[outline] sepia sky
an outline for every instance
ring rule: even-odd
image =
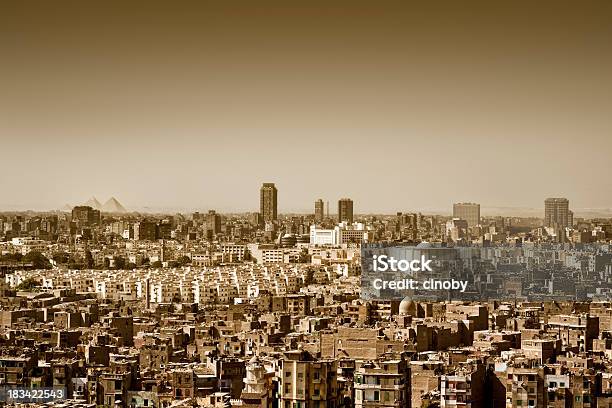
[[[312,211],[314,199],[330,200],[334,213],[338,197],[352,197],[357,213],[420,210],[451,211],[453,201],[476,201],[487,207],[542,207],[547,196],[566,196],[572,208],[611,208],[612,200],[612,5],[610,1],[559,2],[436,2],[280,1],[80,2],[0,1],[0,209],[49,209],[83,202],[93,195],[103,202],[113,195],[128,208],[217,209],[221,211],[257,211],[261,182],[275,182],[279,190],[279,211]]]

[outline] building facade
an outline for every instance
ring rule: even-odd
[[[339,222],[346,222],[352,225],[353,221],[353,201],[348,198],[341,198],[338,202],[338,218]]]
[[[468,227],[473,227],[480,224],[480,204],[474,203],[454,203],[453,206],[453,217],[461,219],[467,221]]]
[[[263,183],[263,184],[260,190],[260,212],[264,223],[270,221],[275,221],[277,218],[277,189],[274,183]]]
[[[324,203],[322,199],[319,199],[315,201],[315,207],[314,211],[315,221],[317,222],[321,222],[324,218]]]
[[[565,227],[572,226],[573,222],[573,213],[569,209],[569,200],[565,198],[547,198],[545,201],[545,218],[544,222],[546,227]]]

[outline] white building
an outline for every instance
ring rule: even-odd
[[[337,229],[325,229],[318,227],[315,225],[311,225],[310,230],[310,245],[318,245],[320,246],[329,245],[333,246],[338,245],[338,233]]]
[[[349,224],[344,222],[331,229],[324,229],[320,228],[315,225],[311,225],[310,230],[310,244],[322,246],[335,246],[352,243],[362,244],[362,243],[370,241],[373,237],[373,232],[361,223],[357,223]]]

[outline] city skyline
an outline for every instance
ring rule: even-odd
[[[73,204],[67,203],[60,208],[49,209],[15,208],[0,208],[0,212],[23,211],[36,211],[40,212],[53,211],[70,211],[75,206],[89,206],[107,213],[117,212],[122,213],[160,213],[177,211],[182,212],[205,212],[213,209],[209,207],[165,208],[157,208],[153,206],[137,207],[129,206],[125,207],[114,196],[109,198],[103,205],[96,196],[91,196],[88,200]],[[457,205],[468,204],[475,205],[484,210],[482,216],[538,217],[546,219],[546,202],[552,198],[543,199],[543,206],[530,208],[526,207],[491,207],[483,206],[479,203],[457,203],[452,201],[449,208],[432,209],[412,208],[400,208],[387,212],[356,211],[353,213],[362,215],[373,214],[393,215],[398,211],[405,211],[420,212],[424,214],[434,214],[446,216],[456,216],[455,213]],[[272,187],[275,191],[273,200],[274,213],[283,214],[307,214],[312,213],[316,215],[316,203],[322,201],[324,215],[328,212],[329,201],[325,202],[320,198],[315,201],[315,209],[307,209],[289,210],[278,207],[277,189],[275,183],[262,183],[259,193],[259,208],[232,210],[234,209],[213,208],[222,213],[262,213],[264,203],[263,187]],[[579,218],[604,218],[612,216],[612,209],[606,208],[598,209],[588,208],[579,209],[571,208]],[[352,209],[353,200],[347,197],[341,196],[338,200],[336,211],[329,211],[330,216],[339,216],[340,203],[344,200],[350,200]],[[109,210],[109,203],[113,203],[110,208],[121,209],[117,211]]]
[[[49,209],[82,202],[90,196],[117,197],[131,207],[182,208],[197,207],[242,211],[258,208],[253,195],[262,180],[273,180],[283,193],[280,206],[283,211],[306,211],[317,196],[334,201],[346,194],[358,203],[357,211],[386,213],[405,208],[445,209],[454,201],[473,201],[489,206],[540,208],[542,198],[561,195],[570,198],[575,208],[612,208],[612,189],[608,178],[612,108],[611,6],[608,1],[573,4],[505,4],[474,3],[473,7],[416,5],[393,1],[383,6],[362,2],[296,5],[261,2],[241,5],[186,3],[176,7],[153,2],[145,8],[111,1],[97,6],[56,2],[33,8],[20,2],[4,3],[0,15],[0,50],[5,57],[0,67],[0,132],[4,172],[0,172],[1,208]]]
[[[612,407],[612,59],[612,1],[412,2],[402,1],[234,1],[0,2],[0,406],[155,408],[570,408]]]

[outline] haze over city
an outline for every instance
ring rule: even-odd
[[[93,408],[612,408],[612,1],[471,1],[453,2],[277,0],[239,1],[79,1],[0,1],[0,407]]]
[[[215,208],[221,211],[256,211],[259,185],[268,180],[279,187],[279,212],[307,212],[317,197],[332,202],[345,195],[354,199],[358,213],[392,213],[399,210],[448,211],[454,201],[475,201],[487,208],[541,208],[544,197],[568,196],[575,210],[612,208],[610,164],[612,102],[611,3],[590,1],[582,4],[528,3],[431,6],[391,2],[383,8],[364,2],[301,5],[271,2],[233,4],[183,3],[179,5],[148,2],[146,8],[119,2],[96,4],[40,3],[35,9],[19,1],[0,5],[0,88],[0,129],[2,160],[0,208],[45,210],[83,203],[90,197],[117,197],[128,209],[180,209]]]

